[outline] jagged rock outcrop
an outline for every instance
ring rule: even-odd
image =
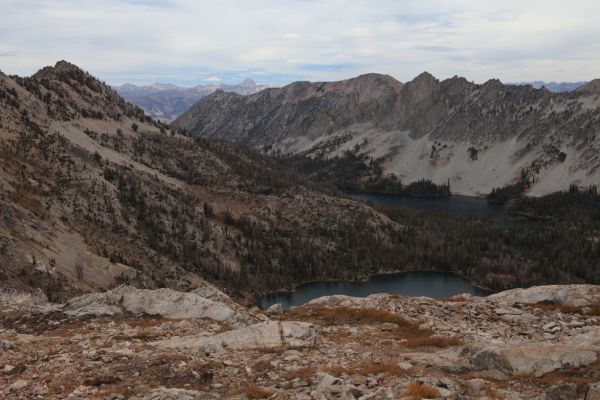
[[[527,86],[504,85],[496,79],[478,85],[459,77],[439,81],[429,73],[423,73],[405,85],[388,76],[371,74],[340,82],[322,83],[297,82],[279,89],[272,89],[250,96],[216,93],[201,100],[173,122],[174,126],[186,129],[198,136],[236,141],[268,152],[300,154],[310,157],[334,157],[357,149],[369,159],[380,159],[384,173],[392,173],[406,183],[426,177],[440,184],[450,181],[453,193],[480,195],[519,179],[523,170],[536,179],[529,192],[533,196],[568,188],[570,183],[584,185],[600,183],[599,164],[595,156],[600,149],[600,100],[597,81],[593,81],[574,92],[556,93]]]

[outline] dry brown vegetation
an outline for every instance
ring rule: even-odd
[[[433,332],[428,329],[421,329],[417,322],[410,321],[397,314],[390,311],[366,308],[339,307],[335,308],[323,307],[304,307],[291,310],[287,312],[290,318],[298,320],[303,320],[326,326],[353,325],[369,325],[374,326],[378,324],[389,323],[397,325],[398,327],[381,333],[398,340],[403,339],[407,340],[404,346],[411,347],[431,346],[440,348],[461,345],[462,341],[456,337],[442,337],[432,336]]]
[[[505,400],[507,396],[506,395],[506,394],[496,389],[494,389],[489,383],[485,385],[484,390],[485,395],[491,399],[498,400]]]
[[[589,311],[588,310],[587,315],[596,316],[600,316],[600,305],[592,307],[591,307]]]
[[[143,330],[138,330],[132,337],[132,339],[142,340],[143,341],[147,341],[155,339],[157,336],[153,331],[146,329],[141,329]]]
[[[152,328],[167,323],[175,323],[183,321],[183,319],[172,319],[165,318],[161,319],[147,319],[127,321],[127,325],[128,325],[132,328]]]
[[[268,398],[274,394],[270,391],[266,389],[250,384],[243,387],[242,390],[245,394],[248,399],[264,399]]]
[[[382,362],[368,361],[356,367],[349,367],[333,366],[326,369],[326,371],[332,375],[339,377],[343,375],[364,375],[362,376],[383,374],[393,376],[407,375],[407,370],[402,369],[395,362]]]
[[[416,324],[390,311],[368,308],[338,307],[334,308],[317,306],[319,307],[306,307],[289,310],[287,313],[290,317],[309,320],[327,326],[347,324],[360,324],[358,325],[381,323],[393,323],[405,327],[414,327],[419,328]]]
[[[435,388],[431,386],[422,383],[418,381],[411,381],[408,386],[408,394],[414,397],[415,400],[428,399],[434,399],[439,397],[440,395],[439,391]]]
[[[266,370],[270,367],[271,362],[267,360],[260,360],[253,364],[252,369],[258,372],[262,372]]]
[[[281,376],[283,377],[283,378],[289,381],[296,379],[301,379],[306,381],[309,382],[311,381],[311,377],[315,374],[316,370],[314,368],[308,367],[304,367],[306,368],[302,368],[292,371],[287,372]]]
[[[190,356],[186,354],[171,352],[167,352],[163,353],[160,353],[156,355],[156,359],[165,362],[179,362],[183,361],[186,362],[190,361]]]

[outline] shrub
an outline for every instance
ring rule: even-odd
[[[435,388],[429,385],[424,384],[418,381],[411,381],[408,386],[408,394],[412,396],[417,400],[426,399],[434,399],[439,397],[440,395],[439,391]]]
[[[250,384],[243,387],[243,391],[249,400],[250,399],[264,399],[268,398],[274,394],[271,391],[261,388],[251,384]]]

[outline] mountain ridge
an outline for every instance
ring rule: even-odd
[[[231,140],[259,149],[267,148],[270,153],[317,155],[328,158],[342,155],[357,146],[367,156],[381,161],[387,174],[393,174],[407,182],[428,178],[438,182],[450,181],[455,193],[471,195],[486,195],[494,188],[514,183],[525,170],[535,181],[530,194],[539,195],[567,188],[571,183],[585,185],[600,183],[599,162],[591,152],[584,150],[583,142],[600,151],[600,101],[595,95],[593,83],[587,85],[588,90],[558,93],[526,86],[505,85],[495,78],[481,84],[475,84],[463,78],[455,77],[440,81],[428,73],[423,73],[405,84],[376,73],[338,82],[300,82],[245,97],[213,95],[202,99],[171,124],[175,127],[185,129],[194,135]],[[566,153],[566,158],[558,158],[558,153]]]
[[[220,84],[212,83],[202,84],[191,87],[185,87],[167,83],[161,83],[157,82],[151,85],[140,86],[128,83],[113,87],[116,91],[128,101],[139,106],[155,119],[159,119],[166,122],[170,122],[185,111],[201,98],[218,90],[222,90],[230,92],[234,92],[246,95],[252,94],[273,86],[266,84],[257,84],[252,78],[247,78],[238,84]]]

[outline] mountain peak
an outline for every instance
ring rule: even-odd
[[[436,78],[430,73],[426,71],[424,71],[416,77],[414,78],[412,82],[432,81],[438,82],[437,78]]]
[[[76,65],[64,60],[60,60],[53,66],[48,66],[44,67],[34,74],[33,77],[37,79],[43,79],[45,78],[50,79],[57,78],[58,75],[67,73],[68,74],[74,74],[72,73],[79,75],[88,74]]]
[[[79,67],[65,60],[59,60],[61,61],[57,61],[54,67],[54,68],[58,70],[73,69],[80,69]]]
[[[253,87],[257,85],[255,81],[251,78],[245,78],[240,84],[240,86]]]

